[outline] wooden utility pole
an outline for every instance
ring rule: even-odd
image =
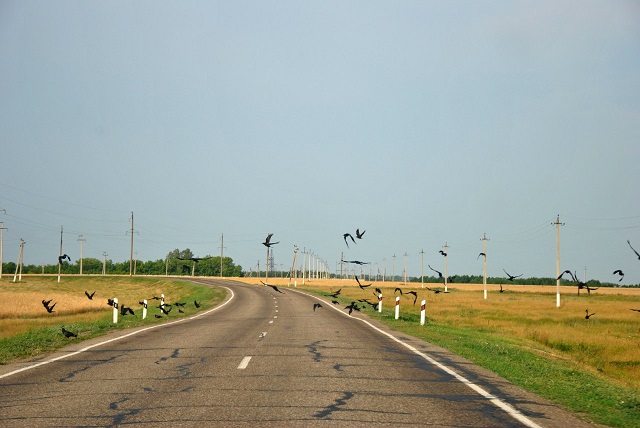
[[[555,222],[556,223],[551,223],[556,226],[556,279],[557,277],[556,284],[556,306],[559,308],[561,304],[560,297],[560,226],[565,224],[559,221],[559,213]]]
[[[103,264],[102,275],[105,275],[106,273],[106,258],[108,254],[105,252],[103,252]]]
[[[405,252],[404,257],[405,262],[404,273],[404,283],[406,286],[407,280],[407,259],[408,255],[407,252]]]
[[[221,248],[220,263],[220,278],[224,277],[223,276],[223,261],[224,243],[224,237],[222,233],[221,235],[221,243],[220,250]]]
[[[487,256],[486,249],[488,238],[486,237],[486,233],[485,233],[482,238],[483,244],[483,253],[484,257],[483,270],[483,276],[484,296],[485,301],[487,298]]]
[[[83,235],[79,235],[79,238],[76,240],[80,242],[80,261],[79,274],[82,275],[83,273],[83,243],[87,240],[83,238]]]
[[[449,247],[446,241],[444,247],[444,288],[445,292],[448,292],[448,249]]]
[[[16,278],[19,272],[19,281],[21,281],[22,274],[23,256],[24,245],[26,242],[21,238],[20,248],[19,253],[18,262],[16,266],[16,272],[15,272],[13,281],[14,283],[16,282]]]
[[[395,281],[395,257],[396,259],[395,253],[392,257],[392,281]]]
[[[421,249],[421,287],[424,288],[424,251],[425,250]]]
[[[0,222],[0,278],[2,278],[2,274],[3,254],[3,249],[4,231],[8,229],[4,227],[4,222]],[[6,214],[6,210],[1,210],[5,211]]]
[[[294,245],[294,254],[291,272],[293,274],[294,280],[294,287],[297,287],[297,257],[298,247]],[[290,277],[291,279],[291,274]]]

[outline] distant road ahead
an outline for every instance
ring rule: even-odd
[[[281,294],[269,287],[244,285],[230,280],[197,280],[229,288],[228,297],[221,307],[202,315],[172,324],[111,334],[105,338],[74,344],[55,354],[35,361],[45,364],[12,374],[16,369],[27,368],[29,364],[0,366],[0,401],[3,427],[74,426],[115,426],[135,424],[157,427],[194,426],[314,426],[385,427],[404,425],[439,427],[503,427],[536,426],[550,427],[587,426],[563,411],[440,349],[377,325],[350,317],[326,303],[314,312],[313,305],[319,299],[283,286]],[[127,334],[131,335],[76,353],[72,352]],[[446,367],[437,367],[424,357],[434,357]],[[461,382],[456,376],[464,376],[472,385]],[[66,357],[52,362],[46,362],[59,356]],[[480,395],[485,391],[496,398]]]

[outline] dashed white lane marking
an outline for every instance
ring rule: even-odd
[[[375,326],[366,320],[348,315],[339,308],[332,306],[328,306],[344,315],[363,323],[413,352],[432,364],[449,374],[467,386],[518,421],[530,428],[541,428],[543,427],[527,417],[514,407],[501,399],[494,396],[483,388],[475,384],[444,364],[437,361],[428,355],[420,351],[411,345],[402,341],[391,334],[386,332]],[[320,300],[317,296],[296,290],[291,290],[294,291]]]
[[[275,321],[271,320],[270,319],[269,324],[273,324],[273,322]]]
[[[252,357],[253,356],[245,356],[240,363],[237,368],[238,369],[245,369],[248,365]]]
[[[171,325],[189,320],[191,320],[215,311],[223,307],[233,300],[235,295],[231,289],[227,287],[222,287],[227,289],[231,293],[231,297],[225,302],[218,306],[190,317],[181,319],[166,323],[153,325],[145,328],[140,329],[130,333],[117,337],[88,346],[76,351],[66,354],[28,366],[0,375],[0,379],[11,376],[18,373],[64,359],[80,354],[94,348],[132,336],[146,331]]]

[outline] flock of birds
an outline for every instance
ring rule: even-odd
[[[184,313],[182,308],[186,306],[187,302],[177,302],[172,304],[166,303],[162,297],[154,296],[148,300],[161,301],[157,307],[162,315],[158,314],[154,314],[155,318],[163,318],[163,315],[167,317],[175,305],[178,309],[178,313]],[[121,316],[131,315],[135,315],[135,312],[133,308],[124,304],[118,304],[114,299],[108,298],[107,301],[107,305],[118,309]],[[48,313],[52,314],[58,302],[52,303],[53,299],[45,300],[44,298],[41,303]],[[63,335],[68,338],[77,337],[77,334],[67,330],[63,325],[61,329]],[[96,293],[96,290],[91,293],[85,290],[84,293],[89,300],[93,300]],[[193,303],[196,309],[201,307],[201,303],[196,300]],[[148,306],[144,300],[137,302],[146,309]]]
[[[376,311],[380,302],[371,302],[370,299],[361,299],[352,302],[344,308],[350,315],[355,311],[360,311],[368,306]],[[566,270],[557,277],[558,281],[566,274],[570,275],[571,279],[577,283],[578,291],[578,296],[581,290],[586,289],[589,296],[591,292],[597,290],[598,288],[589,287],[588,283],[581,281],[577,278],[577,274],[568,270]],[[343,234],[343,239],[348,249],[350,239],[353,244],[358,244],[352,234],[347,232]],[[337,299],[343,289],[333,292],[325,295],[334,298],[330,301],[335,305],[341,304]],[[270,241],[274,233],[269,233],[262,244],[269,248],[270,246],[279,243]],[[449,292],[439,288],[424,287],[429,291],[436,294]],[[503,269],[509,281],[513,281],[524,274],[513,275]],[[373,284],[362,284],[356,275],[355,280],[359,288],[363,290]],[[361,265],[369,264],[369,262],[364,262],[357,260],[342,260],[343,262]],[[612,274],[620,277],[619,282],[625,276],[621,269],[616,269]],[[271,287],[275,292],[284,293],[278,287],[261,281],[263,285]],[[357,239],[361,240],[366,230],[361,231],[358,227],[355,234]],[[413,303],[415,306],[418,296],[417,291],[409,291],[405,293],[414,296]],[[443,280],[444,276],[441,272],[428,265],[428,267],[438,275],[438,279]],[[634,249],[629,240],[626,241],[640,261],[640,253]],[[589,313],[587,308],[585,317],[588,321],[596,313]],[[401,288],[395,287],[394,295],[399,292],[401,297],[404,293]],[[321,303],[314,303],[313,308],[313,312],[322,307]],[[379,288],[375,288],[374,296],[379,297],[382,293]],[[440,255],[447,258],[447,253],[443,250],[439,250]],[[482,256],[486,258],[485,252],[479,252],[477,259]],[[500,288],[499,292],[502,293],[506,291],[500,283]],[[631,309],[633,311],[640,312],[640,309]],[[359,302],[363,306],[358,306]]]

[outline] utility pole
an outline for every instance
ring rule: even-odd
[[[408,255],[407,252],[405,252],[404,257],[405,262],[404,273],[404,283],[406,286],[407,280],[407,259]]]
[[[136,275],[137,261],[137,251],[135,251],[134,264],[133,273],[134,277]]]
[[[556,279],[557,277],[556,284],[556,306],[559,308],[561,304],[560,301],[560,226],[565,224],[560,222],[558,213],[555,223],[551,223],[556,226]]]
[[[23,256],[24,245],[26,242],[21,238],[20,248],[19,253],[18,262],[16,266],[16,272],[15,272],[13,281],[15,284],[16,280],[17,275],[18,277],[18,271],[19,273],[19,281],[21,281],[22,272]]]
[[[420,253],[421,253],[422,258],[421,265],[421,287],[424,288],[424,251],[422,248]]]
[[[221,235],[221,243],[220,250],[221,248],[220,263],[220,278],[224,277],[223,276],[223,261],[224,243],[224,238],[222,233]]]
[[[83,243],[87,240],[83,238],[83,235],[79,235],[79,238],[76,240],[80,242],[80,263],[79,274],[82,275],[83,273]]]
[[[294,287],[297,287],[297,258],[298,248],[295,244],[294,247],[294,254],[292,266],[291,273],[293,273],[294,281]],[[290,277],[291,279],[291,274]]]
[[[382,261],[383,261],[383,269],[382,282],[385,282],[386,272],[386,257],[384,257]]]
[[[483,252],[484,258],[483,275],[484,297],[485,301],[487,298],[487,260],[486,249],[488,238],[487,239],[486,234],[485,232],[482,239],[483,243]]]
[[[444,250],[444,288],[446,293],[448,290],[448,250],[449,246],[448,245],[445,241]]]
[[[103,252],[103,264],[102,275],[105,275],[106,273],[106,258],[108,254],[105,252]]]
[[[4,234],[4,230],[8,230],[4,226],[4,222],[0,222],[0,278],[2,278],[3,257],[3,246]],[[5,215],[6,214],[6,210],[2,209],[0,209],[0,211],[4,211]]]
[[[168,266],[169,256],[167,253],[167,256],[165,258],[165,276],[168,276]]]
[[[392,281],[395,282],[395,257],[396,259],[395,253],[392,257]]]
[[[129,275],[132,276],[133,266],[133,244],[134,224],[134,215],[132,210],[131,215],[131,226],[130,247],[130,270]]]
[[[61,261],[62,259],[61,258],[63,254],[63,226],[61,226],[60,248],[60,252],[59,256],[60,256],[59,260],[58,279],[58,283],[60,283],[61,277],[61,268],[62,264]]]
[[[268,246],[267,245],[266,258],[265,277],[265,285],[268,284],[268,280],[269,262],[269,251],[270,247]]]

